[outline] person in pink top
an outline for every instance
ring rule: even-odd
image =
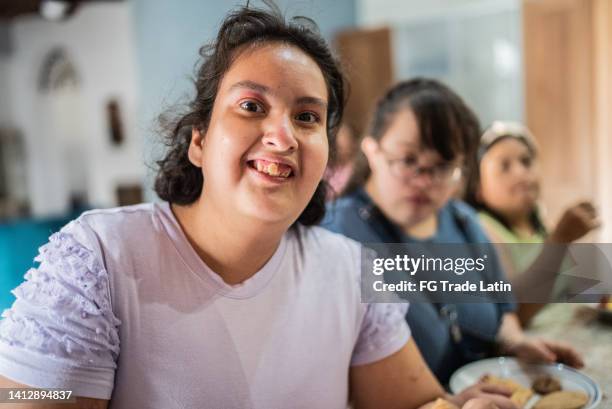
[[[416,408],[440,398],[467,408],[513,408],[505,390],[480,384],[456,396],[447,395],[429,371],[412,340],[404,318],[407,306],[400,303],[361,303],[360,289],[360,244],[315,226],[324,214],[325,190],[321,181],[328,159],[328,149],[342,117],[345,84],[334,57],[311,25],[285,21],[276,10],[266,11],[244,7],[226,16],[213,45],[202,49],[203,60],[196,80],[196,96],[185,115],[180,116],[167,135],[169,151],[160,162],[155,189],[163,202],[87,212],[52,236],[37,256],[39,266],[27,272],[25,281],[13,291],[17,299],[0,322],[0,388],[30,387],[67,389],[77,398],[74,407],[126,409],[143,408],[345,408],[351,401],[354,408]],[[22,407],[50,408],[54,405],[37,402]]]

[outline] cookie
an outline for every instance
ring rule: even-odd
[[[493,375],[488,374],[482,377],[481,381],[487,384],[504,387],[508,389],[509,391],[513,393],[519,390],[524,388],[522,385],[510,379],[506,378],[497,377]]]
[[[585,393],[570,391],[559,391],[548,394],[538,401],[534,407],[534,409],[580,409],[588,402],[589,398]]]
[[[535,392],[540,394],[545,395],[552,393],[552,392],[561,391],[562,389],[560,381],[556,378],[550,375],[543,375],[536,378],[532,384],[532,388]]]
[[[519,408],[523,408],[529,400],[534,394],[534,391],[528,388],[521,387],[511,394],[510,400],[516,404]]]

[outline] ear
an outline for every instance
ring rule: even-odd
[[[194,126],[192,129],[191,141],[188,150],[188,157],[190,161],[193,165],[197,167],[201,167],[202,165],[203,150],[202,146],[204,141],[204,137],[198,128]]]
[[[368,135],[364,137],[361,141],[360,146],[361,150],[364,154],[368,162],[368,165],[372,168],[373,163],[375,160],[375,156],[378,150],[378,144],[376,140],[372,137]]]

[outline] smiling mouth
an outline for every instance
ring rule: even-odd
[[[274,162],[258,159],[253,160],[249,160],[247,163],[248,166],[257,171],[263,174],[274,177],[283,178],[289,178],[293,176],[293,172],[292,168],[288,165],[276,162]]]

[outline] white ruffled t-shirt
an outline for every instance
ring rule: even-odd
[[[391,355],[405,345],[410,334],[404,318],[407,304],[361,304],[359,284],[361,246],[356,242],[318,227],[297,226],[287,231],[274,255],[258,273],[239,285],[229,286],[203,262],[185,237],[167,202],[87,212],[52,236],[36,259],[41,265],[28,271],[24,283],[14,290],[17,299],[0,321],[0,375],[30,386],[73,390],[74,395],[110,400],[111,409],[158,408],[345,408],[348,400],[348,374],[350,366],[371,363]]]

